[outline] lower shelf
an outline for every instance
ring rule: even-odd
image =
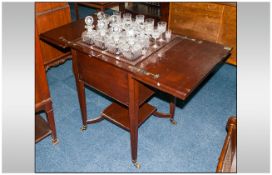
[[[35,140],[36,144],[38,142],[47,136],[51,134],[51,131],[47,123],[40,115],[36,115],[35,118]]]
[[[127,130],[130,131],[129,113],[128,108],[117,103],[113,103],[105,109],[102,114],[103,116],[103,117]],[[156,111],[156,108],[152,106],[147,103],[146,103],[142,105],[139,110],[139,116],[138,127],[150,116],[151,116],[154,111]]]

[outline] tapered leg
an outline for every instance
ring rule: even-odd
[[[82,123],[83,125],[81,129],[81,131],[83,131],[87,129],[87,116],[86,101],[85,90],[84,83],[76,78],[76,83],[77,87],[78,97],[80,105],[82,119]]]
[[[83,126],[81,127],[81,131],[83,131],[87,129],[87,117],[86,100],[85,91],[84,82],[79,79],[79,73],[77,65],[77,55],[76,51],[72,49],[73,70],[76,83],[77,88],[78,98],[80,106],[81,112],[82,122]]]
[[[175,125],[176,125],[176,121],[174,119],[175,111],[176,101],[176,97],[172,96],[171,95],[170,108],[170,112],[169,110],[170,114],[170,122]]]
[[[131,147],[131,151],[132,161],[134,165],[138,168],[140,168],[140,164],[137,161],[137,154],[138,136],[138,123],[139,105],[139,91],[138,82],[135,80],[129,75],[128,77],[129,83],[129,109],[130,127],[130,131]]]
[[[56,134],[56,130],[54,116],[52,105],[52,104],[51,100],[46,106],[45,109],[46,115],[47,113],[47,118],[49,126],[51,131],[52,141],[53,144],[57,144],[58,142],[57,136]]]

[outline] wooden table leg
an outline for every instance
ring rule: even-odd
[[[76,51],[72,50],[72,55],[73,63],[72,61],[73,66],[73,70],[76,83],[77,90],[79,103],[80,105],[82,119],[82,123],[83,125],[80,130],[83,131],[87,129],[87,117],[86,100],[85,91],[84,82],[80,80],[79,79],[79,74],[77,66],[77,56]]]
[[[76,16],[76,19],[79,20],[79,14],[78,9],[78,5],[75,1],[74,6],[74,8]]]
[[[176,121],[174,119],[175,112],[176,102],[176,97],[172,96],[171,95],[170,108],[170,122],[175,125],[176,125]]]
[[[47,113],[47,118],[50,130],[51,130],[52,142],[53,144],[57,144],[58,142],[57,136],[56,134],[56,130],[54,116],[52,104],[51,100],[50,103],[49,101],[47,105],[46,103],[45,109],[46,115]]]
[[[138,123],[139,105],[139,87],[138,82],[129,75],[128,77],[129,91],[129,109],[130,127],[130,131],[131,147],[131,151],[132,161],[136,168],[140,168],[140,164],[137,161],[137,154],[138,136]]]
[[[84,83],[76,78],[76,83],[77,87],[78,97],[80,105],[82,119],[82,123],[83,125],[80,130],[83,131],[87,129],[87,116],[86,101],[85,90]]]

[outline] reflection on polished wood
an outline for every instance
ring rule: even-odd
[[[131,151],[131,155],[132,161],[136,167],[141,167],[137,161],[138,127],[152,114],[161,115],[156,108],[146,102],[154,93],[154,88],[169,94],[172,98],[169,109],[169,117],[174,124],[175,99],[177,98],[186,101],[191,93],[201,84],[206,77],[226,60],[230,52],[229,48],[219,44],[203,40],[200,40],[180,35],[174,35],[173,40],[164,47],[152,54],[135,65],[129,63],[104,54],[99,53],[88,46],[80,45],[78,41],[84,29],[84,23],[81,21],[77,21],[70,24],[48,32],[41,34],[42,39],[62,47],[72,48],[73,69],[77,88],[81,111],[83,128],[86,129],[88,121],[86,106],[85,86],[89,86],[112,98],[115,102],[105,109],[101,116],[129,131],[130,131]],[[151,75],[160,75],[158,76],[149,76]]]

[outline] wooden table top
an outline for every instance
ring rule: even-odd
[[[145,76],[141,73],[137,73],[136,76],[137,79],[161,90],[169,93],[174,96],[184,100],[188,97],[209,74],[212,71],[219,65],[223,63],[229,54],[228,50],[223,48],[224,46],[206,41],[198,40],[192,40],[188,38],[178,37],[169,44],[169,48],[164,48],[159,51],[151,56],[147,59],[142,62],[137,66],[145,70],[154,74],[159,74],[159,78],[155,79],[149,76]]]
[[[222,45],[206,41],[189,38],[185,36],[177,36],[165,46],[145,59],[135,65],[131,65],[125,62],[118,60],[117,59],[97,52],[87,47],[78,44],[77,42],[81,36],[82,32],[85,31],[84,25],[84,20],[79,20],[50,31],[44,33],[40,35],[40,38],[46,41],[61,47],[75,49],[88,55],[91,57],[95,57],[115,66],[130,72],[136,79],[140,81],[183,100],[186,100],[187,98],[199,85],[218,65],[222,64],[230,53],[230,49]]]

